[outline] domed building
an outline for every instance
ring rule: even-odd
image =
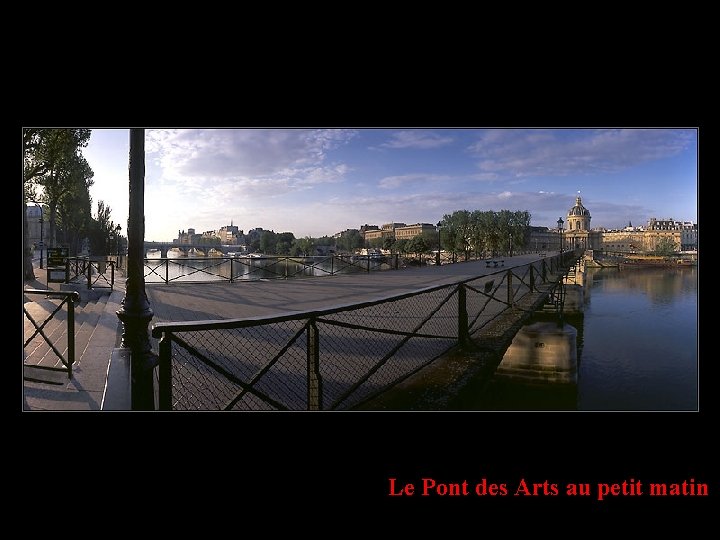
[[[590,229],[591,216],[589,210],[583,206],[581,197],[578,195],[574,206],[568,211],[567,218],[567,225],[568,229],[563,234],[564,236],[563,241],[564,249],[573,249],[577,248],[586,249],[592,249],[593,245]]]
[[[576,204],[569,211],[567,217],[568,228],[570,231],[574,230],[581,231],[579,230],[590,231],[590,224],[591,216],[589,210],[584,207],[580,196],[578,195],[576,199]]]

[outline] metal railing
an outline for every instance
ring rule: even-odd
[[[458,345],[463,345],[495,318],[541,286],[548,292],[562,285],[561,270],[575,257],[571,251],[563,254],[478,277],[372,301],[321,310],[289,313],[274,316],[212,321],[156,323],[152,330],[153,337],[160,338],[157,397],[159,409],[286,410],[338,410],[352,408],[397,384]]]
[[[36,365],[32,368],[56,371],[64,371],[68,372],[68,378],[72,378],[72,367],[75,361],[75,319],[74,314],[75,304],[81,300],[78,293],[74,291],[59,291],[36,289],[24,289],[24,295],[41,295],[49,299],[60,299],[61,301],[42,323],[38,324],[24,306],[23,309],[24,315],[31,323],[35,329],[32,335],[25,340],[24,349],[28,347],[39,334],[60,360],[64,368]],[[67,357],[62,353],[44,332],[45,327],[49,322],[67,303]],[[30,377],[25,378],[29,380],[34,380]]]
[[[87,285],[87,289],[96,289],[105,288],[114,289],[115,273],[116,260],[107,258],[96,258],[75,256],[77,257],[68,257],[66,264],[67,283],[76,282],[85,282]]]
[[[398,255],[382,256],[331,255],[327,256],[302,256],[298,257],[280,256],[234,257],[223,256],[206,257],[148,258],[144,260],[144,275],[146,283],[201,282],[226,281],[230,282],[266,279],[288,279],[292,278],[347,274],[354,272],[366,272],[398,269],[400,264]]]

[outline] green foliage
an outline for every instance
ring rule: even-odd
[[[382,248],[385,250],[389,250],[392,252],[394,245],[396,241],[394,238],[390,237],[386,237],[383,239]]]
[[[442,249],[463,254],[466,260],[473,251],[476,256],[481,256],[486,253],[493,255],[499,252],[509,253],[511,247],[515,251],[525,246],[529,233],[531,214],[527,211],[484,211],[476,210],[472,212],[463,210],[447,214],[443,217],[441,233]]]
[[[360,248],[363,247],[364,243],[363,239],[358,230],[348,230],[341,237],[336,239],[336,251],[343,253],[351,253]]]
[[[428,251],[429,248],[425,240],[422,235],[417,235],[409,240],[406,248],[407,252],[412,253],[419,255]]]
[[[110,219],[111,213],[111,207],[105,205],[104,201],[100,200],[97,206],[97,213],[96,217],[89,220],[87,235],[90,245],[90,251],[91,255],[113,255],[117,250],[117,238],[121,229],[120,225],[115,223]]]
[[[674,254],[677,250],[678,246],[672,238],[666,237],[662,237],[657,241],[655,248],[655,254],[661,256],[669,256]]]

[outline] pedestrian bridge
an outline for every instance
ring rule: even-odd
[[[146,288],[154,314],[152,337],[159,364],[156,386],[156,406],[161,409],[283,410],[343,410],[367,407],[374,399],[452,351],[468,347],[484,358],[475,363],[479,375],[490,376],[524,320],[549,301],[562,310],[564,277],[581,255],[580,251],[560,253],[532,254],[504,258],[501,268],[478,261],[389,272],[336,275],[322,279],[267,280],[203,283],[157,283]]]

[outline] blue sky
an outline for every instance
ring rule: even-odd
[[[172,240],[180,229],[213,230],[232,222],[244,231],[259,227],[277,232],[292,231],[296,237],[331,235],[344,229],[391,222],[434,223],[456,210],[529,210],[533,225],[554,227],[559,216],[565,218],[579,191],[592,216],[591,226],[612,228],[645,224],[650,217],[697,221],[697,130],[687,129],[362,129],[146,129],[145,215],[147,240]],[[99,199],[112,208],[112,219],[126,228],[128,201],[128,130],[94,129],[84,154],[96,174],[91,192],[94,213]]]

